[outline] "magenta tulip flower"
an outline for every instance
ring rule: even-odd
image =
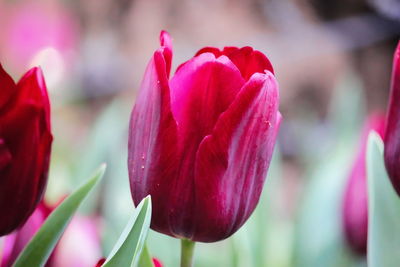
[[[367,185],[366,153],[368,136],[370,131],[372,130],[376,131],[379,135],[383,136],[385,121],[383,116],[375,114],[369,117],[365,125],[361,138],[360,147],[352,167],[345,190],[343,206],[343,224],[346,241],[350,248],[357,254],[365,255],[367,251],[368,221],[368,208]]]
[[[250,216],[258,203],[272,155],[281,117],[278,110],[279,96],[278,87],[270,61],[260,52],[248,47],[226,47],[222,50],[210,47],[203,48],[191,59],[179,66],[174,76],[169,80],[172,56],[172,44],[169,34],[163,31],[160,36],[161,46],[154,54],[147,67],[130,121],[128,165],[129,169],[131,192],[135,205],[149,193],[152,197],[153,212],[151,227],[155,230],[174,237],[189,239],[193,241],[212,242],[227,238],[239,229]]]
[[[42,197],[47,182],[47,178],[52,140],[52,136],[50,128],[50,107],[45,82],[40,68],[34,68],[27,72],[16,85],[11,78],[0,65],[0,181],[0,209],[2,215],[0,221],[0,236],[7,234],[24,224],[28,218],[32,214]]]
[[[394,55],[392,75],[391,82],[391,87],[388,111],[387,114],[387,122],[384,140],[385,147],[384,148],[384,157],[386,169],[393,186],[398,195],[400,196],[400,42]]]

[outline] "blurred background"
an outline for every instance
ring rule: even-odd
[[[50,175],[46,201],[54,204],[84,181],[101,162],[107,162],[108,168],[105,179],[80,212],[84,216],[93,218],[101,244],[101,255],[107,256],[131,214],[133,206],[130,196],[127,167],[127,138],[129,117],[146,64],[159,44],[158,37],[161,29],[169,31],[174,41],[173,69],[190,58],[203,46],[251,46],[267,55],[273,64],[280,87],[280,110],[284,118],[273,162],[269,172],[260,204],[251,218],[239,232],[227,240],[212,244],[198,244],[196,250],[197,266],[366,266],[365,256],[354,254],[345,243],[341,223],[343,190],[359,145],[360,130],[368,113],[385,112],[389,92],[392,58],[400,33],[400,2],[396,0],[352,0],[344,1],[322,0],[88,0],[63,1],[59,0],[34,0],[30,1],[0,0],[0,63],[16,80],[32,66],[40,65],[44,72],[51,99],[54,140]],[[148,243],[151,254],[161,260],[165,266],[179,266],[179,241],[151,231]]]

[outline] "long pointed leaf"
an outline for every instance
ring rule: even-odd
[[[368,143],[367,162],[368,178],[369,218],[368,241],[368,267],[395,267],[399,266],[400,260],[400,199],[395,192],[386,173],[383,157],[383,142],[377,133],[373,132],[369,135]]]
[[[151,217],[151,199],[149,195],[146,198],[142,200],[135,210],[127,225],[122,233],[120,237],[107,259],[103,266],[104,267],[136,266],[139,260],[141,252],[144,246],[147,236],[150,225]]]
[[[14,264],[13,267],[21,267],[44,266],[54,248],[74,214],[82,202],[91,190],[94,187],[104,174],[106,166],[104,164],[100,166],[91,179],[66,198],[49,216],[41,227],[21,253]]]

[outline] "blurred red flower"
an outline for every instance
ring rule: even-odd
[[[16,85],[0,64],[0,83],[1,89],[0,98],[0,209],[3,215],[0,221],[0,236],[7,234],[24,224],[28,218],[32,214],[42,197],[46,184],[51,150],[52,136],[50,126],[50,105],[45,82],[40,68],[34,68],[27,72]]]

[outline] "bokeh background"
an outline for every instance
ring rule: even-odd
[[[323,0],[113,0],[34,0],[30,1],[0,0],[0,62],[16,80],[30,67],[40,65],[44,72],[51,98],[54,141],[49,182],[46,198],[47,203],[56,203],[85,180],[102,161],[108,164],[106,178],[79,212],[94,221],[101,243],[102,255],[107,256],[126,223],[133,209],[129,188],[127,165],[127,138],[129,118],[146,64],[158,46],[158,36],[161,29],[169,31],[174,40],[173,68],[191,57],[203,46],[251,46],[265,53],[273,63],[280,88],[281,103],[280,109],[284,119],[274,157],[260,203],[252,217],[239,232],[227,240],[212,244],[198,244],[196,250],[196,266],[327,266],[366,266],[365,257],[353,254],[344,241],[341,222],[343,190],[359,143],[361,127],[368,114],[385,111],[389,92],[392,56],[400,34],[400,2],[395,0],[349,0],[345,1]],[[179,241],[151,231],[148,242],[150,253],[161,260],[165,266],[179,266]],[[70,242],[79,244],[80,236]]]

